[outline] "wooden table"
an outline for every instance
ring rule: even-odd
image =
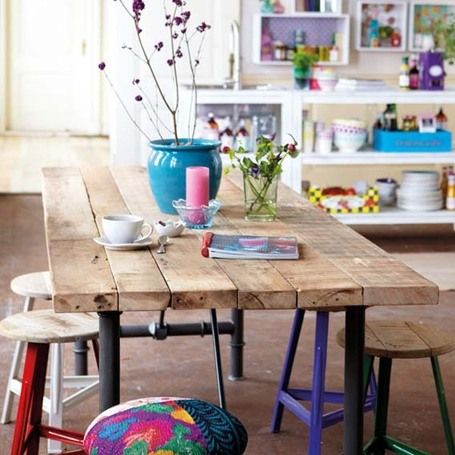
[[[344,454],[361,454],[363,431],[362,386],[365,310],[369,306],[438,304],[438,288],[433,284],[352,230],[321,211],[312,207],[308,202],[285,187],[280,187],[279,220],[271,223],[254,223],[245,221],[242,204],[243,198],[240,179],[234,177],[224,178],[219,196],[223,206],[213,229],[217,232],[269,235],[294,235],[300,240],[301,260],[277,261],[214,260],[201,257],[199,233],[187,231],[185,235],[174,240],[165,255],[156,255],[156,249],[121,252],[106,250],[93,242],[93,238],[99,235],[101,217],[107,214],[129,212],[142,215],[149,222],[162,218],[152,198],[144,168],[48,168],[43,170],[43,198],[49,259],[52,276],[54,309],[58,312],[97,311],[100,319],[100,408],[104,409],[119,402],[119,359],[120,313],[125,311],[177,309],[232,309],[236,311],[304,308],[311,310],[346,310],[345,420]]]

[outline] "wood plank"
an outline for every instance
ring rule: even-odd
[[[172,307],[176,309],[221,308],[238,308],[238,295],[236,286],[217,263],[203,257],[200,253],[200,240],[188,230],[180,237],[172,239],[166,250],[166,254],[159,255],[152,251],[159,268],[167,283],[172,295],[171,299]],[[133,213],[142,215],[148,222],[152,223],[160,219],[167,219],[172,217],[160,213],[152,197],[148,184],[146,172],[143,168],[112,168],[112,174],[122,196],[129,210]]]
[[[238,202],[242,196],[240,191],[230,180],[225,180],[218,198],[223,202],[221,213],[241,234],[252,235],[296,236],[301,244],[299,260],[270,261],[269,264],[278,271],[297,292],[298,305],[300,308],[315,309],[343,308],[350,305],[362,305],[362,288],[329,260],[325,258],[304,242],[301,235],[281,220],[273,222],[250,222],[245,220],[243,207]],[[216,232],[221,228],[217,221]]]
[[[441,329],[437,326],[424,324],[419,324],[412,322],[407,322],[407,324],[412,331],[424,342],[429,346],[431,356],[439,356],[451,352],[455,350],[455,334]]]
[[[118,251],[106,250],[109,263],[117,287],[119,298],[118,306],[120,311],[162,310],[168,308],[170,301],[170,292],[162,275],[149,249],[129,251]],[[117,187],[109,169],[105,167],[91,167],[82,169],[81,171],[99,231],[102,232],[102,217],[109,214],[130,213]]]
[[[412,358],[427,357],[431,355],[431,351],[428,346],[414,331],[410,329],[406,321],[386,320],[388,321],[371,321],[367,323],[368,329],[381,343],[385,349],[377,349],[374,341],[370,346],[370,339],[366,338],[365,350],[368,354],[380,357],[399,358]]]
[[[74,168],[43,168],[43,200],[49,263],[52,281],[52,293],[54,308],[56,312],[87,311],[102,311],[117,310],[118,306],[117,290],[109,266],[107,257],[103,248],[93,242],[93,237],[97,236],[98,232],[80,171]]]
[[[424,278],[348,227],[343,225],[331,216],[331,221],[327,221],[327,214],[311,206],[308,201],[303,200],[300,204],[291,190],[280,187],[279,192],[283,191],[285,195],[280,204],[281,213],[279,221],[267,224],[263,232],[269,235],[280,235],[284,232],[282,224],[287,225],[290,231],[294,231],[300,241],[312,248],[363,289],[363,303],[368,306],[402,304],[438,304],[439,292],[435,284]],[[228,212],[236,219],[236,223],[243,232],[259,224],[241,221],[242,209],[239,205],[243,199],[238,176],[222,183],[221,196],[226,203],[222,213]],[[290,211],[294,212],[292,216],[288,215]],[[259,228],[255,228],[259,234]]]

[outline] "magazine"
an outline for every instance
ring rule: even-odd
[[[203,256],[212,258],[263,259],[271,260],[278,259],[299,259],[298,243],[296,237],[273,237],[242,235],[224,235],[208,232],[203,235],[201,252]]]

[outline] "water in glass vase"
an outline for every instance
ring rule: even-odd
[[[260,176],[256,177],[244,174],[244,191],[245,219],[253,221],[272,221],[276,219],[277,209],[277,198],[278,176],[270,177],[264,177]]]

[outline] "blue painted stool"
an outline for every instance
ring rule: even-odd
[[[344,416],[344,407],[324,414],[324,403],[334,403],[343,405],[345,395],[341,392],[325,391],[325,376],[327,356],[327,347],[329,323],[329,312],[317,311],[316,324],[312,389],[305,389],[289,388],[289,384],[305,312],[303,309],[297,309],[293,321],[288,344],[273,411],[271,431],[275,433],[280,431],[283,413],[285,407],[294,414],[308,426],[310,430],[308,449],[308,455],[317,455],[321,453],[322,430],[343,420]],[[373,378],[369,384],[369,392],[366,396],[364,410],[368,411],[373,409],[376,395],[376,385]],[[300,401],[311,401],[311,411],[304,406]],[[367,389],[368,377],[365,373],[365,384]]]

